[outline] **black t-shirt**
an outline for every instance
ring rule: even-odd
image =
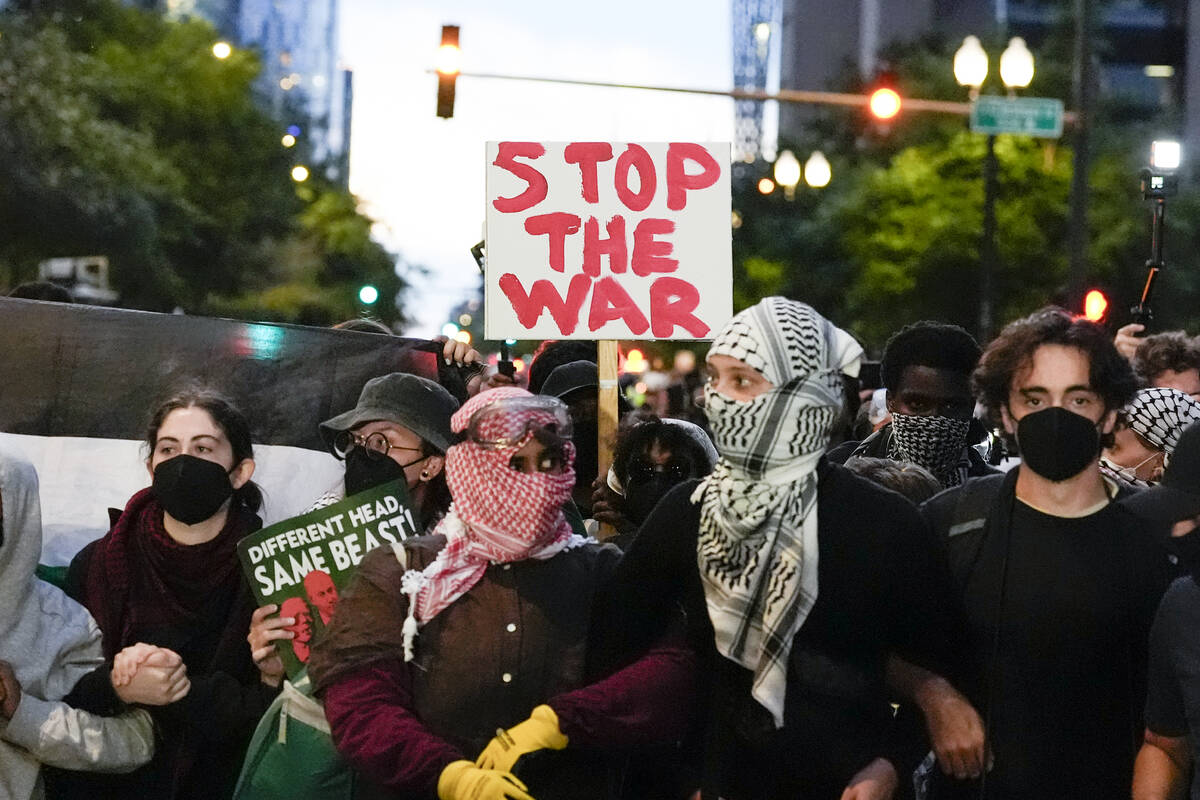
[[[990,738],[996,764],[987,777],[988,798],[1087,798],[1093,800],[1129,797],[1133,761],[1140,739],[1148,634],[1154,610],[1166,584],[1168,565],[1164,552],[1138,520],[1114,502],[1084,518],[1064,518],[1045,514],[1019,501],[1013,501],[1010,539],[990,530],[949,538],[955,579],[961,590],[971,659],[962,687],[981,714],[990,716]],[[928,505],[944,509],[954,501],[954,490],[935,497]],[[977,786],[958,786],[962,797],[977,797]],[[948,518],[934,511],[935,530]],[[963,558],[962,548],[971,548],[971,558]]]
[[[1200,764],[1200,650],[1200,587],[1191,575],[1176,580],[1164,595],[1152,628],[1149,663],[1149,678],[1145,716],[1145,726],[1158,735],[1170,737],[1188,737],[1194,764]],[[1200,800],[1200,770],[1194,770],[1190,798]]]
[[[672,608],[682,605],[687,615],[690,639],[701,657],[702,697],[708,702],[705,767],[709,781],[727,800],[837,798],[851,776],[877,756],[891,756],[895,743],[889,740],[890,710],[883,685],[884,664],[889,651],[939,672],[952,655],[948,631],[948,574],[936,543],[913,505],[904,498],[834,465],[821,462],[818,489],[818,599],[794,640],[789,661],[784,728],[775,731],[769,713],[750,696],[752,672],[718,655],[697,566],[698,506],[689,502],[697,481],[687,482],[668,493],[650,515],[620,565],[602,611],[610,637],[601,647],[609,653],[640,650],[662,633]]]

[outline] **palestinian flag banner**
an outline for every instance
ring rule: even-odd
[[[108,531],[110,509],[122,509],[133,494],[151,483],[143,440],[150,417],[160,403],[183,388],[203,387],[227,394],[248,417],[254,436],[256,468],[253,480],[263,488],[265,526],[301,514],[326,492],[341,486],[343,467],[324,447],[317,424],[353,407],[368,379],[400,370],[437,380],[461,400],[466,394],[462,375],[442,360],[440,342],[285,324],[258,323],[6,298],[0,298],[0,353],[4,354],[0,383],[0,443],[25,455],[36,467],[40,478],[45,564],[64,566],[82,546]]]

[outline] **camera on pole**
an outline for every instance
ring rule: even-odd
[[[1150,303],[1153,287],[1158,274],[1165,266],[1163,258],[1163,243],[1165,232],[1165,212],[1166,198],[1178,192],[1178,170],[1181,159],[1181,147],[1177,141],[1154,141],[1151,148],[1151,166],[1140,173],[1141,191],[1144,199],[1151,201],[1152,218],[1151,235],[1151,258],[1146,262],[1147,278],[1139,301],[1131,310],[1134,321],[1146,325],[1152,318]]]

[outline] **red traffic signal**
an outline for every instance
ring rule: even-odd
[[[893,88],[882,87],[876,89],[869,95],[868,105],[869,111],[874,118],[881,121],[890,121],[900,112],[902,105],[902,100],[900,96]]]
[[[460,50],[459,45],[459,25],[444,25],[442,29],[441,44],[439,48],[436,68],[438,73],[437,116],[443,118],[452,118],[454,109],[456,82],[459,71]]]
[[[1101,290],[1094,289],[1087,292],[1084,299],[1084,317],[1090,321],[1099,322],[1103,320],[1108,310],[1109,302],[1105,294]]]

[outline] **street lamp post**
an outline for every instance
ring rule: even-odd
[[[994,325],[994,280],[999,268],[999,254],[996,242],[996,221],[995,206],[999,188],[999,169],[995,150],[996,134],[989,134],[986,139],[986,147],[982,173],[984,188],[983,215],[980,250],[978,335],[984,341],[990,338]],[[968,35],[954,57],[953,70],[958,83],[968,88],[971,100],[977,100],[988,73],[988,57],[977,37]],[[1014,95],[1016,89],[1028,87],[1034,72],[1034,60],[1023,39],[1014,37],[1000,58],[1000,77],[1010,95]]]

